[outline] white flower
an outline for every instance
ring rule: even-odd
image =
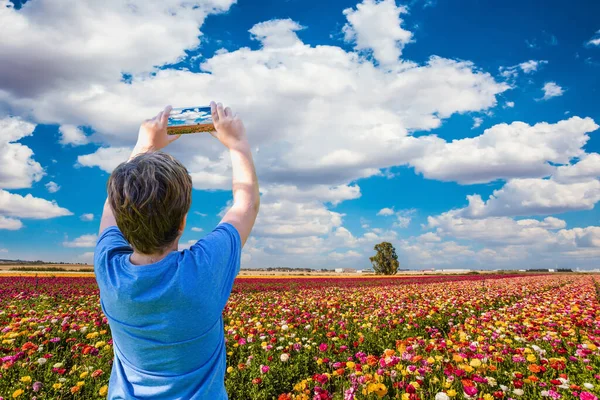
[[[545,390],[544,390],[542,391],[541,391],[540,395],[543,397],[549,397],[549,391]]]
[[[304,329],[307,330],[307,331],[311,329],[311,325],[309,324],[310,325],[306,325]]]
[[[279,346],[275,349],[279,351],[283,350],[284,347],[283,346]]]
[[[449,396],[445,393],[444,392],[440,392],[436,394],[435,399],[436,400],[450,400]]]
[[[59,362],[57,364],[56,362],[53,366],[53,368],[61,368],[63,365],[63,363]]]
[[[593,389],[594,387],[594,385],[590,383],[587,383],[587,382],[583,384],[584,387],[588,389]]]
[[[58,381],[62,383],[64,383],[66,380],[66,378],[59,378]]]
[[[289,355],[287,353],[283,353],[282,355],[281,353],[280,360],[283,362],[287,362],[289,359]]]
[[[47,359],[42,357],[43,358],[40,358],[36,361],[40,366],[45,364],[47,361]]]
[[[284,331],[287,331],[289,329],[288,325],[282,325],[281,329]]]
[[[492,387],[495,387],[497,384],[497,380],[496,382],[495,378],[491,377],[486,377],[488,385]]]
[[[525,392],[521,389],[515,389],[513,390],[513,394],[514,394],[518,396],[522,396],[524,393]]]
[[[505,392],[508,390],[508,387],[504,385],[500,385],[501,390]]]
[[[79,330],[83,333],[87,332],[88,328],[89,327],[85,326],[83,327]]]

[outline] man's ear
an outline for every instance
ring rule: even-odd
[[[187,213],[186,213],[180,225],[179,230],[181,233],[181,235],[184,231],[186,225],[187,217]]]

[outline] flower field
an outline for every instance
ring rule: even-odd
[[[432,276],[405,278],[370,278],[238,279],[224,314],[228,359],[226,386],[231,399],[436,399],[597,399],[600,394],[600,311],[597,285],[592,275],[519,275]],[[106,397],[113,350],[109,327],[100,309],[97,287],[92,277],[0,277],[0,399],[97,399]]]

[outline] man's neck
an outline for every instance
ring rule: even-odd
[[[135,249],[133,253],[130,257],[130,262],[135,265],[146,265],[155,263],[165,258],[168,254],[177,249],[178,245],[178,241],[175,244],[161,253],[150,254],[146,254],[138,253]]]

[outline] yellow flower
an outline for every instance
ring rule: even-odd
[[[80,379],[83,379],[88,376],[89,372],[87,371],[83,372],[80,375]]]
[[[494,400],[494,397],[490,394],[485,394],[483,397],[484,400]]]
[[[102,396],[106,396],[108,391],[108,387],[109,386],[106,385],[102,386],[99,390],[99,395]]]
[[[227,373],[231,373],[234,369],[233,367],[229,366],[227,369]]]
[[[453,356],[453,360],[458,363],[462,361],[463,359],[464,358],[457,354],[454,354]]]
[[[53,388],[56,390],[60,389],[62,387],[62,383],[55,383],[54,385],[53,383]]]
[[[97,342],[94,346],[95,348],[99,349],[106,345],[106,342],[104,341],[101,341]]]
[[[526,357],[527,361],[529,361],[531,363],[535,362],[537,360],[535,356],[536,355],[530,354]]]
[[[356,364],[353,362],[352,361],[348,361],[347,363],[346,361],[346,367],[349,369],[354,369]]]
[[[402,398],[402,400],[410,400],[410,394],[408,393],[403,393]]]
[[[31,377],[29,376],[25,376],[20,378],[20,381],[24,383],[30,383],[31,381]]]
[[[477,359],[472,359],[470,362],[470,366],[476,368],[481,366],[481,360]]]
[[[427,359],[427,363],[430,364],[434,364],[436,360],[432,357],[428,357]]]
[[[19,389],[15,391],[14,390],[12,397],[15,398],[19,397],[20,395],[24,393],[24,390],[20,389]]]
[[[81,387],[82,386],[86,383],[83,381],[78,381],[76,385],[77,386]]]
[[[454,389],[451,389],[446,392],[446,394],[450,397],[455,397],[457,393]]]

